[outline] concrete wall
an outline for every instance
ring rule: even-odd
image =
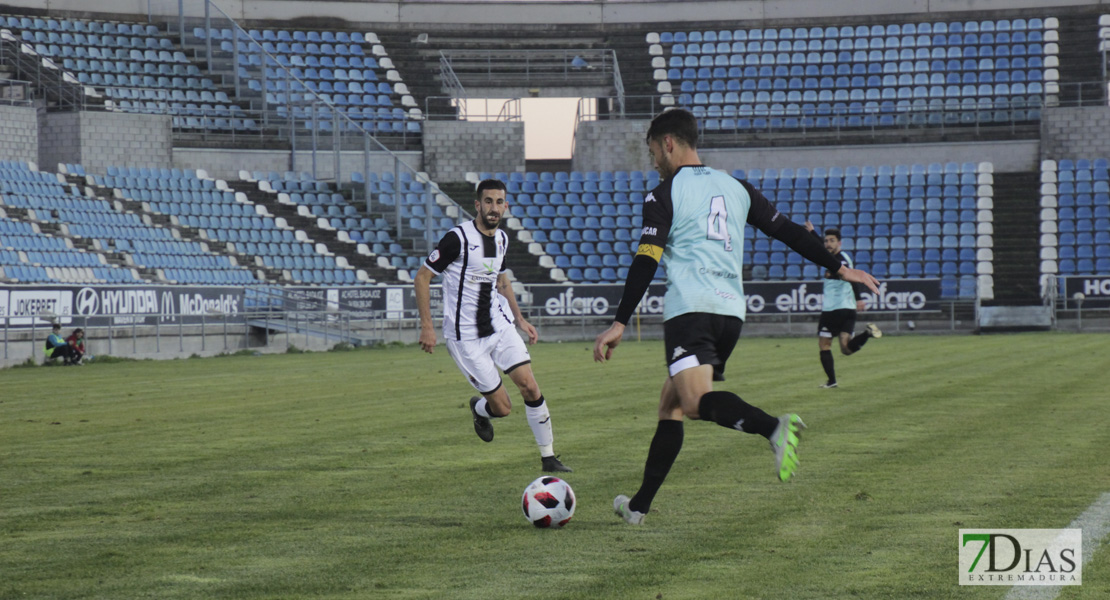
[[[930,144],[775,148],[733,149],[701,149],[698,154],[707,165],[723,169],[780,168],[880,165],[959,162],[993,162],[995,172],[1028,171],[1039,169],[1040,147],[1036,140],[1026,141]]]
[[[38,162],[42,168],[47,170],[55,168],[57,163],[80,163],[80,145],[79,141],[80,117],[78,112],[60,113],[47,113],[43,112],[40,124],[40,128],[37,132],[39,144]]]
[[[439,182],[462,181],[467,172],[524,172],[525,165],[524,123],[520,121],[504,122],[427,121],[424,127],[424,165],[431,178]]]
[[[100,112],[72,112],[68,113],[46,113],[41,120],[39,139],[39,161],[43,168],[52,169],[59,162],[82,164],[88,172],[105,172],[108,166],[163,166],[171,164],[173,151],[170,116]]]
[[[184,359],[194,356],[209,357],[225,353],[233,353],[247,349],[265,354],[286,352],[291,344],[302,350],[325,351],[339,343],[335,338],[329,339],[298,334],[271,333],[267,343],[258,330],[240,325],[229,325],[225,331],[222,325],[211,324],[204,327],[202,332],[200,326],[191,326],[181,331],[170,325],[157,330],[149,326],[113,328],[111,335],[105,328],[87,329],[86,354],[90,356],[109,356],[142,360],[147,359],[163,360]],[[10,331],[8,339],[0,342],[0,368],[18,365],[30,359],[39,365],[44,362],[43,343],[49,331],[40,327],[32,338],[30,330]]]
[[[0,160],[39,162],[38,114],[37,109],[31,106],[18,106],[0,105]]]
[[[240,0],[222,0],[217,4],[231,18],[239,20],[293,19],[299,18],[340,20],[352,23],[429,24],[441,23],[528,24],[542,25],[575,24],[601,25],[618,23],[658,23],[662,25],[686,21],[759,21],[839,17],[888,17],[896,15],[1034,9],[1050,14],[1055,7],[1108,5],[1107,0],[762,0],[669,2],[663,1],[585,1],[512,3],[492,1],[458,2],[412,2],[401,0],[368,1]],[[88,0],[51,0],[46,6],[52,11],[68,11],[80,13],[147,14],[146,0],[98,0],[93,7]],[[171,0],[156,0],[149,4],[154,15],[177,15],[177,3]],[[6,0],[8,6],[43,9],[43,0]],[[186,16],[203,17],[203,3],[185,2]]]
[[[573,158],[573,169],[581,171],[600,170],[643,170],[651,168],[644,140],[650,120],[614,120],[612,121],[586,121],[580,123],[575,135],[575,152]]]
[[[1035,139],[1022,141],[871,145],[761,148],[699,149],[699,156],[707,165],[723,169],[841,167],[866,165],[965,162],[993,162],[997,172],[1039,170],[1040,144]],[[644,142],[649,120],[628,120],[624,121],[583,122],[579,125],[573,166],[574,170],[651,170]],[[1094,129],[1088,136],[1098,138],[1098,132],[1110,130],[1110,110],[1101,109],[1105,119],[1102,129]],[[1110,149],[1110,140],[1106,140],[1103,147]],[[1104,150],[1102,155],[1110,156],[1109,152]]]
[[[284,172],[291,170],[312,173],[312,157],[310,152],[297,152],[295,166],[291,159],[291,152],[270,150],[239,150],[203,148],[175,148],[173,154],[173,167],[187,169],[205,169],[211,177],[236,181],[239,170]],[[352,172],[365,172],[365,158],[362,152],[340,152],[340,177],[342,181],[349,181]],[[334,154],[328,150],[316,153],[317,173],[318,178],[329,179],[334,176]],[[389,154],[371,152],[370,157],[370,172],[393,171],[395,161]],[[404,164],[418,171],[423,170],[424,162],[422,153],[415,151],[397,152]]]
[[[1084,157],[1103,157],[1110,156],[1110,125],[1110,107],[1071,107],[1047,109],[1043,111],[1042,136],[1042,157],[1046,159]]]

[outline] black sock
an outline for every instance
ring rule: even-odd
[[[864,332],[856,336],[850,340],[847,346],[853,354],[863,347],[867,340],[871,338],[870,332],[865,330]]]
[[[769,438],[779,423],[777,418],[771,416],[762,410],[747,403],[734,393],[726,391],[715,391],[704,394],[701,398],[699,404],[699,419],[713,421],[724,427],[732,429],[738,429],[747,433],[759,434]]]
[[[543,405],[545,401],[543,394],[539,398],[532,402],[525,401],[526,406],[534,408],[537,408]]]
[[[657,426],[657,430],[652,440],[645,466],[642,485],[638,491],[629,502],[629,509],[643,513],[647,513],[653,500],[681,449],[684,435],[683,421],[661,420]]]
[[[820,350],[820,360],[828,379],[828,383],[835,383],[836,379],[834,363],[834,359],[831,350]]]

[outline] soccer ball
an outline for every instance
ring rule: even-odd
[[[566,525],[572,518],[575,508],[575,495],[568,483],[554,476],[542,476],[527,486],[522,497],[522,506],[524,517],[537,528],[546,528],[557,529]]]

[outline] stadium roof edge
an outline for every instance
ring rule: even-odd
[[[1062,8],[1100,7],[1099,0],[913,0],[822,0],[818,2],[795,0],[706,0],[677,3],[660,0],[549,1],[545,2],[420,0],[352,1],[341,0],[296,2],[265,0],[220,0],[214,4],[232,18],[240,21],[313,19],[345,21],[352,24],[375,23],[401,25],[486,23],[491,24],[540,25],[671,24],[679,22],[810,20],[824,18],[896,17],[900,15],[949,15],[967,12],[1034,10],[1042,13]],[[92,12],[88,3],[81,0],[62,0],[50,4],[50,13],[79,13],[87,19],[136,14],[134,0],[99,0]],[[6,0],[7,11],[44,13],[42,0]],[[177,3],[153,3],[154,17],[176,17]],[[203,3],[186,3],[187,17],[203,18]]]

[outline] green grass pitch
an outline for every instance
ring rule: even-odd
[[[594,364],[589,343],[539,344],[533,348],[534,370],[552,411],[557,453],[576,471],[567,477],[579,497],[575,520],[562,531],[534,530],[520,514],[520,493],[539,474],[539,458],[516,391],[513,415],[495,422],[496,440],[485,445],[473,434],[466,402],[471,393],[441,344],[433,357],[412,346],[349,352],[121,363],[75,368],[8,369],[0,377],[0,599],[268,598],[389,599],[655,599],[1002,598],[1008,588],[957,586],[958,528],[1064,528],[1110,486],[1110,337],[1103,335],[1025,334],[988,336],[884,337],[850,358],[836,355],[840,389],[817,389],[823,378],[815,339],[742,339],[718,388],[731,390],[771,413],[798,412],[810,426],[800,448],[802,467],[793,483],[777,482],[766,440],[701,422],[687,422],[685,445],[643,528],[628,527],[611,513],[612,497],[637,489],[654,425],[659,388],[665,375],[661,342],[623,342],[609,365]],[[1103,547],[1084,568],[1084,586],[1065,589],[1060,598],[1110,598],[1110,550]]]

